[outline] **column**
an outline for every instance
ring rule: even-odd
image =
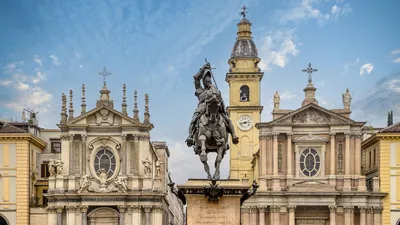
[[[278,137],[279,133],[273,133],[273,174],[274,176],[278,175]]]
[[[350,175],[350,133],[346,133],[345,136],[345,175]]]
[[[84,134],[82,136],[81,134],[82,140],[82,152],[81,159],[82,168],[81,170],[83,174],[83,171],[86,175],[87,174],[86,167],[86,162],[87,158],[86,147],[87,136],[88,135]]]
[[[69,174],[71,177],[74,173],[74,165],[75,167],[74,160],[74,151],[73,146],[74,134],[70,134],[69,137]]]
[[[374,218],[373,212],[374,214],[374,212],[372,207],[367,207],[366,212],[366,216],[367,224],[370,225],[375,225],[373,224]]]
[[[257,224],[261,225],[265,225],[266,224],[265,217],[266,207],[264,206],[258,206],[259,218],[259,223]]]
[[[135,205],[133,206],[132,207],[132,221],[131,225],[133,225],[142,224],[141,219],[141,206],[139,205]]]
[[[293,165],[293,159],[292,142],[292,133],[287,133],[287,180],[288,186],[292,186],[293,170],[292,171]]]
[[[260,175],[262,175],[262,176],[267,174],[267,167],[266,169],[267,163],[267,156],[266,152],[267,146],[267,138],[264,134],[263,136],[260,136],[260,158],[261,163],[259,164],[260,170]]]
[[[366,225],[366,212],[367,208],[364,206],[360,207],[359,206],[360,214],[360,225]]]
[[[382,214],[382,208],[380,207],[373,207],[373,215],[374,225],[381,225],[382,223],[381,212]]]
[[[152,208],[152,206],[143,206],[145,214],[145,225],[151,225],[150,213]]]
[[[356,133],[355,136],[355,175],[360,176],[361,174],[361,160],[362,162],[361,155],[361,135],[360,133]]]
[[[330,225],[336,225],[336,207],[335,205],[331,205],[330,207],[329,205],[330,217]]]
[[[353,225],[352,222],[352,218],[354,211],[354,207],[352,206],[345,206],[344,209],[344,215],[345,223],[343,224],[349,225]]]
[[[123,161],[121,166],[122,170],[122,174],[125,175],[127,174],[127,155],[129,155],[125,153],[127,153],[127,141],[126,143],[127,136],[126,134],[122,134],[121,136],[122,140],[121,152],[123,157]]]
[[[162,206],[155,206],[153,209],[154,215],[155,213],[154,217],[155,221],[151,224],[156,225],[163,225],[163,216],[164,210]]]
[[[67,209],[67,224],[70,225],[75,225],[75,206],[68,206]]]
[[[63,225],[62,220],[62,214],[63,208],[64,207],[60,206],[56,208],[57,218],[57,225]]]
[[[330,134],[331,139],[330,137],[330,174],[331,176],[335,176],[336,172],[336,168],[335,164],[336,158],[335,139],[335,137],[336,133],[332,132]]]
[[[279,225],[280,223],[280,206],[271,206],[271,223],[269,223],[273,225],[277,224]]]
[[[124,225],[125,223],[125,216],[126,206],[120,205],[118,205],[119,212],[120,216],[119,221],[119,225]]]
[[[81,208],[80,206],[76,206],[75,209],[75,225],[82,225],[82,217]]]
[[[288,206],[289,220],[289,225],[295,225],[295,210],[296,206],[292,205],[290,205]],[[331,223],[330,225],[332,225]]]
[[[253,206],[251,207],[250,208],[250,225],[256,225],[257,223],[257,207]]]
[[[50,206],[46,208],[47,214],[47,225],[56,225],[57,223],[56,212],[56,208],[52,206]]]
[[[81,207],[82,217],[82,225],[87,225],[87,214],[88,206],[85,205]]]
[[[250,225],[250,208],[248,207],[244,207],[242,208],[241,209],[241,224],[244,225]]]

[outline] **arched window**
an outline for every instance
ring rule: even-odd
[[[7,220],[4,216],[0,214],[0,225],[9,225],[8,221]]]
[[[250,101],[249,96],[250,98],[249,87],[246,85],[244,85],[240,87],[240,101],[245,102]]]

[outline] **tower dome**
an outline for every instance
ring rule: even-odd
[[[231,54],[231,59],[234,58],[258,58],[258,52],[255,44],[253,40],[252,39],[251,25],[253,25],[245,18],[243,18],[238,24],[238,30],[237,35],[238,35]]]

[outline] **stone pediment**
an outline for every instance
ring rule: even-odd
[[[141,127],[147,127],[152,128],[152,124],[145,124],[130,117],[112,108],[105,105],[95,108],[90,111],[75,118],[67,122],[66,126],[85,126],[89,125],[106,126],[117,126],[115,125],[122,126],[127,126],[131,125]]]
[[[354,124],[354,121],[348,118],[342,116],[336,113],[314,104],[308,104],[296,110],[274,120],[267,124],[274,125],[323,125],[327,124],[332,125],[344,124],[348,125],[350,124]]]
[[[300,136],[302,137],[297,137],[292,140],[295,142],[328,142],[328,139],[327,138],[316,135],[308,134],[309,135]]]

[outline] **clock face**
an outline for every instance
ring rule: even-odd
[[[238,127],[242,130],[246,131],[251,129],[252,127],[253,126],[251,117],[246,115],[247,116],[241,116],[238,121],[237,124],[238,122]]]

